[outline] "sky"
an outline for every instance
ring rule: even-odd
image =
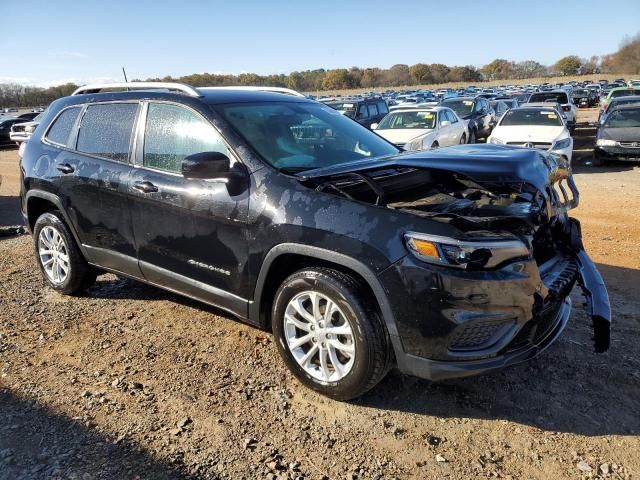
[[[602,1],[539,0],[535,1],[477,0],[434,1],[326,0],[308,1],[260,0],[154,0],[77,0],[0,0],[0,83],[10,82],[46,86],[69,82],[122,81],[121,67],[126,68],[129,79],[185,75],[193,73],[281,73],[318,68],[380,67],[387,68],[394,64],[437,63],[481,66],[496,58],[519,61],[532,59],[548,65],[569,53],[585,57],[615,52],[624,36],[640,33],[640,0],[616,0],[612,6]]]

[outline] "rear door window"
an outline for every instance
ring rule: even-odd
[[[205,118],[193,111],[184,107],[172,104],[150,103],[148,109],[145,131],[143,166],[175,173],[180,173],[183,159],[190,155],[205,152],[219,152],[231,157],[229,152],[219,133]]]
[[[358,113],[357,118],[367,118],[368,116],[367,105],[363,103],[359,105],[358,109]]]
[[[368,104],[368,109],[369,117],[376,117],[378,114],[378,110],[375,104]]]
[[[53,143],[63,146],[68,146],[69,138],[81,109],[80,107],[73,107],[65,110],[57,117],[51,126],[46,136],[46,139]]]
[[[97,104],[88,106],[82,118],[78,136],[77,147],[78,151],[125,163],[128,163],[132,131],[138,107],[138,103],[115,103],[111,104]]]

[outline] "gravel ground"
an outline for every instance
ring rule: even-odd
[[[36,269],[29,235],[0,237],[0,479],[32,478],[125,479],[199,478],[344,479],[504,478],[519,479],[600,478],[623,479],[640,478],[640,322],[640,299],[632,293],[640,282],[640,233],[636,216],[640,203],[640,168],[628,164],[596,169],[587,165],[593,130],[585,124],[577,133],[576,179],[582,194],[581,205],[574,214],[582,220],[586,244],[601,269],[609,288],[615,319],[611,351],[603,355],[593,354],[590,323],[578,291],[573,292],[574,309],[569,327],[555,345],[534,361],[488,376],[435,383],[391,373],[376,389],[353,403],[330,401],[302,387],[283,367],[270,334],[239,323],[222,312],[148,286],[106,275],[81,297],[63,297],[46,288]],[[17,223],[18,170],[16,150],[0,150],[0,228]],[[581,113],[585,122],[594,113]]]

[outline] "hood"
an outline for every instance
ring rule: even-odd
[[[598,138],[605,139],[611,139],[611,140],[627,142],[629,141],[636,142],[640,141],[640,127],[618,128],[609,128],[601,127],[598,133]]]
[[[468,178],[488,188],[498,185],[508,188],[514,192],[525,190],[524,186],[528,185],[544,196],[548,196],[548,187],[552,184],[571,177],[569,165],[557,156],[533,149],[523,149],[491,144],[475,144],[473,145],[461,145],[434,150],[400,154],[388,157],[361,160],[300,172],[299,177],[307,179],[345,175],[351,173],[361,173],[406,168],[427,169],[448,171]],[[577,190],[573,202],[567,209],[577,206]],[[574,190],[573,182],[569,181],[570,190]]]
[[[392,143],[406,143],[415,138],[432,132],[435,130],[429,129],[382,129],[380,130],[374,130],[376,133]]]
[[[505,142],[552,142],[563,134],[566,130],[564,126],[537,126],[524,125],[520,126],[497,126],[493,131],[491,135]]]

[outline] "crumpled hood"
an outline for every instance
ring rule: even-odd
[[[301,172],[299,176],[306,178],[317,178],[348,174],[352,172],[363,172],[405,167],[451,171],[471,179],[480,185],[512,185],[518,190],[518,185],[529,184],[540,192],[547,192],[547,186],[571,175],[568,164],[558,157],[533,149],[524,149],[492,144],[475,144],[473,145],[460,145],[441,149],[400,154],[388,157],[360,160]]]

